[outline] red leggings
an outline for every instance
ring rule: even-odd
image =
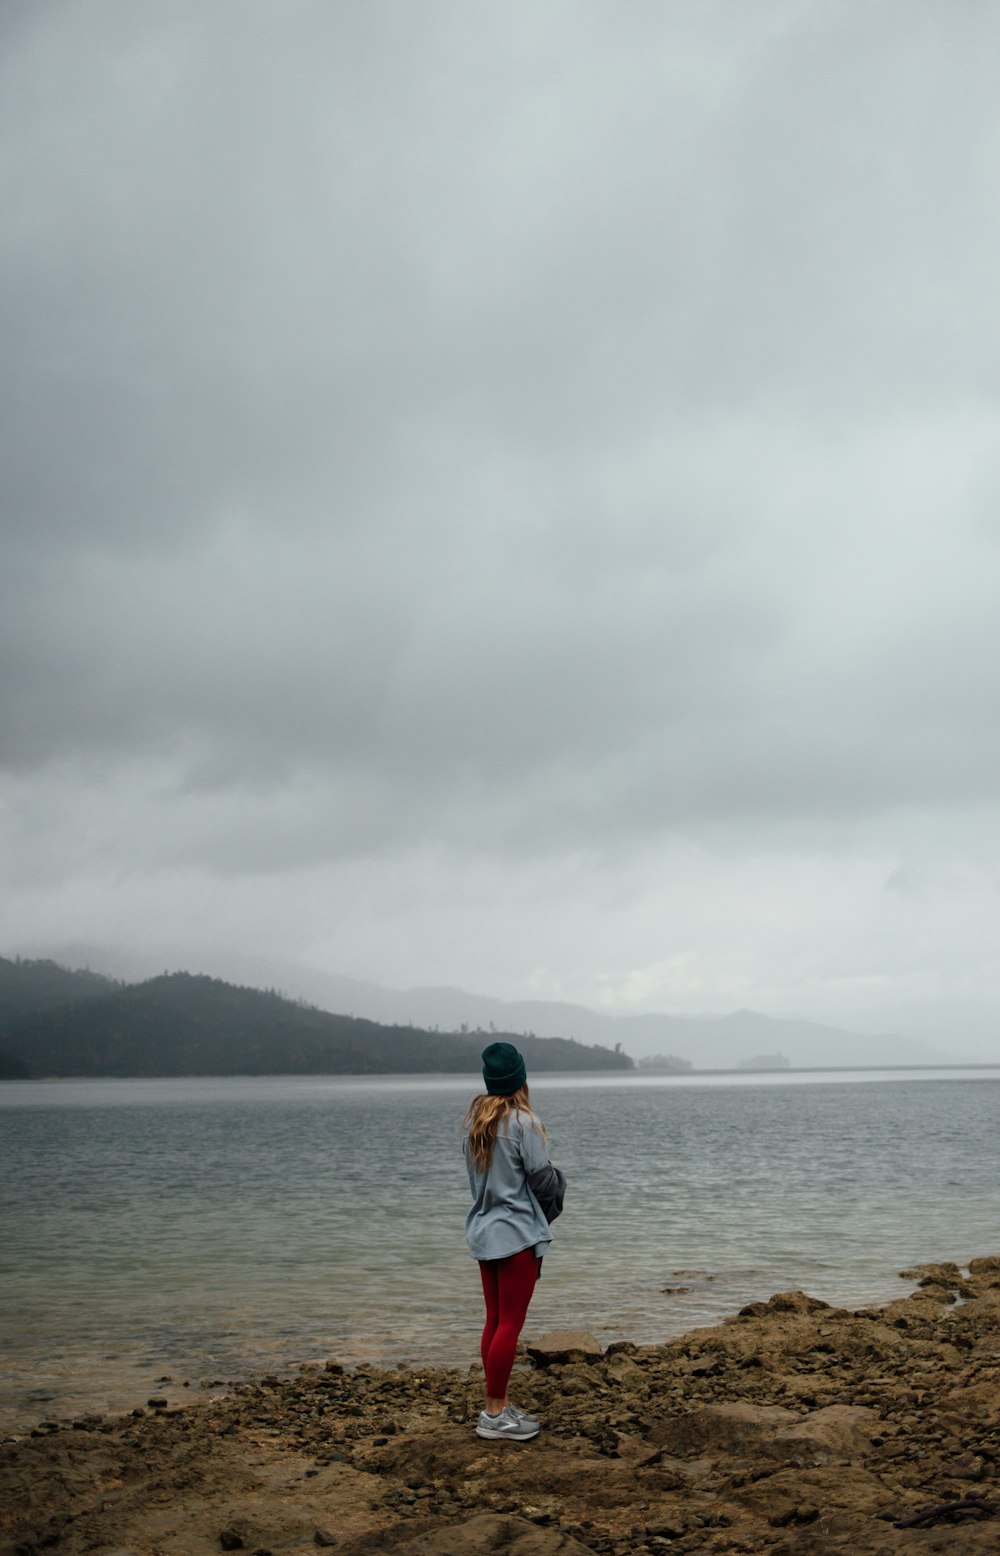
[[[486,1308],[486,1320],[482,1335],[481,1352],[488,1398],[501,1399],[505,1397],[519,1337],[537,1278],[539,1262],[532,1247],[504,1259],[479,1261]]]

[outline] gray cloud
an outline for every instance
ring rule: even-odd
[[[54,936],[73,914],[45,893],[95,894],[113,935],[132,893],[172,872],[276,883],[369,862],[372,900],[418,856],[428,900],[413,903],[455,947],[453,982],[469,947],[444,926],[438,878],[524,909],[506,874],[545,860],[552,911],[596,939],[559,894],[584,858],[620,909],[608,986],[650,989],[645,967],[706,965],[704,998],[724,1001],[735,980],[737,925],[673,960],[652,944],[630,963],[643,859],[654,876],[682,849],[686,891],[711,857],[778,861],[823,856],[823,889],[860,851],[897,905],[925,878],[937,902],[982,906],[974,889],[934,858],[993,836],[997,793],[997,217],[992,163],[1000,119],[992,77],[1000,20],[985,4],[682,6],[559,4],[505,7],[150,4],[103,0],[84,11],[8,6],[0,61],[2,365],[0,379],[4,567],[0,579],[0,818],[19,898],[4,932]],[[789,939],[761,953],[757,984],[790,1001]],[[509,991],[524,987],[534,953],[510,927]],[[278,933],[276,898],[259,888],[260,934]],[[802,906],[786,889],[772,910],[792,934]],[[356,972],[379,970],[376,940],[352,945]],[[867,945],[899,977],[887,929]],[[850,963],[849,900],[837,933]],[[573,994],[571,954],[553,979]],[[310,952],[298,923],[288,950]]]

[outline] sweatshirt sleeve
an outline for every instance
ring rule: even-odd
[[[519,1112],[517,1119],[520,1134],[519,1149],[525,1172],[528,1176],[544,1167],[548,1164],[548,1153],[538,1127],[528,1115]]]

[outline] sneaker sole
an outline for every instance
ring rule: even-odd
[[[539,1434],[540,1426],[516,1433],[484,1427],[477,1424],[476,1434],[482,1438],[493,1440],[507,1440],[515,1442],[522,1442],[531,1440]]]

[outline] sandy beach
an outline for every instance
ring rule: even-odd
[[[657,1346],[600,1345],[585,1334],[526,1335],[526,1352],[511,1384],[514,1400],[542,1416],[543,1433],[530,1444],[484,1442],[473,1433],[482,1387],[476,1370],[322,1366],[254,1380],[221,1399],[200,1397],[181,1407],[169,1392],[125,1416],[44,1422],[2,1448],[0,1550],[4,1556],[90,1552],[100,1556],[194,1556],[232,1549],[263,1555],[331,1548],[344,1556],[396,1551],[402,1556],[469,1556],[498,1551],[523,1556],[638,1556],[642,1553],[996,1552],[1000,1538],[1000,1256],[906,1271],[918,1289],[886,1306],[848,1313],[796,1291],[754,1303],[723,1323]]]

